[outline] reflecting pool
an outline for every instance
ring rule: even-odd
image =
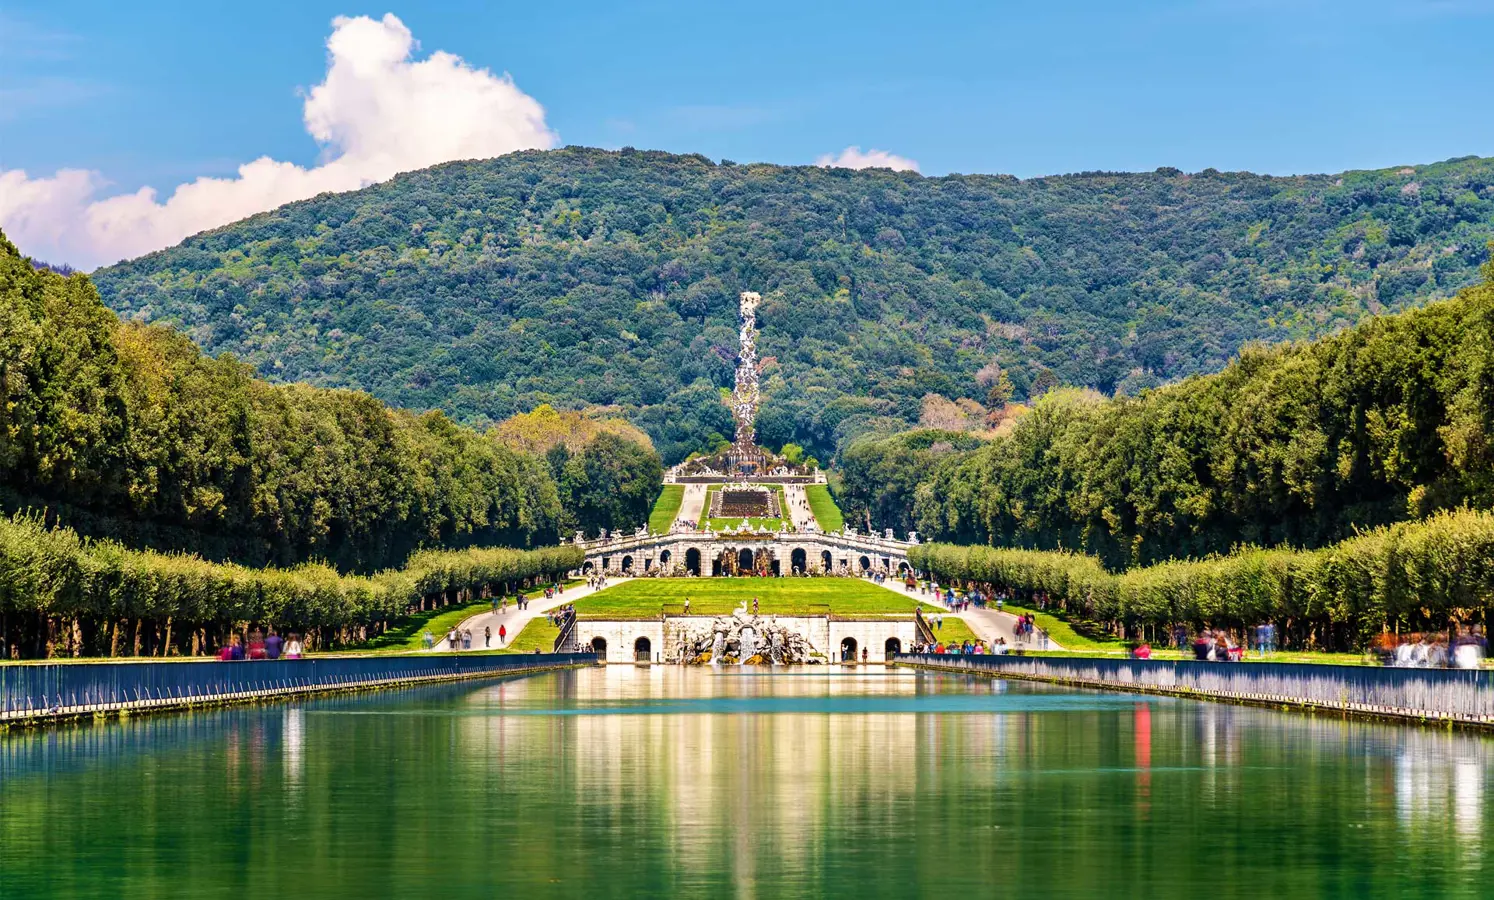
[[[1490,896],[1494,869],[1485,863],[1491,744],[1480,737],[1186,701],[870,668],[849,674],[617,667],[0,736],[0,897],[152,896],[540,897],[561,896],[907,897],[912,896]]]

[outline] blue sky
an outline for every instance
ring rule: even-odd
[[[69,167],[97,172],[100,195],[152,186],[164,194],[195,177],[232,175],[238,165],[261,156],[310,167],[327,157],[302,120],[303,93],[326,77],[333,17],[394,13],[418,42],[415,58],[445,50],[472,66],[511,74],[518,89],[543,106],[545,123],[562,144],[654,148],[748,161],[807,163],[855,144],[914,159],[923,173],[996,172],[1026,176],[1094,169],[1218,168],[1287,174],[1397,165],[1494,152],[1494,117],[1488,116],[1494,0],[1179,0],[1175,2],[907,3],[592,3],[518,4],[455,2],[366,7],[309,0],[249,4],[0,1],[0,171],[23,169],[33,179]]]

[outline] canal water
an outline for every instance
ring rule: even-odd
[[[1491,744],[1480,737],[1186,701],[868,668],[860,672],[775,674],[612,666],[501,681],[412,689],[353,698],[210,712],[0,737],[0,897],[539,897],[558,896],[685,897],[1143,896],[1148,897],[1490,896],[1494,887],[1489,840]]]

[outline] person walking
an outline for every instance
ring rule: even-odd
[[[283,639],[279,637],[275,629],[271,627],[265,639],[265,654],[267,659],[272,660],[277,660],[281,657],[283,649]]]
[[[500,624],[499,632],[500,642],[500,647],[505,646],[507,632],[506,625]]]
[[[484,631],[484,644],[485,648],[490,647],[492,632],[490,626],[485,626]]]
[[[303,658],[305,654],[304,646],[300,637],[297,633],[291,633],[285,649],[285,656],[287,659],[298,660]]]
[[[684,598],[683,610],[683,614],[688,616],[689,614],[691,602],[689,597]]]

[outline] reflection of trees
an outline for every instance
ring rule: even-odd
[[[302,893],[308,881],[358,895],[563,894],[899,894],[1000,885],[1011,893],[1101,895],[1145,884],[1150,893],[1180,893],[1221,878],[1253,895],[1375,892],[1359,887],[1412,883],[1432,895],[1463,887],[1480,870],[1489,750],[1479,738],[1417,729],[1359,724],[1226,706],[1065,691],[1015,683],[876,673],[857,676],[728,674],[613,665],[605,670],[164,718],[87,729],[16,735],[0,740],[0,874],[16,896],[43,895],[63,884],[75,894],[166,895],[209,883],[226,891]]]

